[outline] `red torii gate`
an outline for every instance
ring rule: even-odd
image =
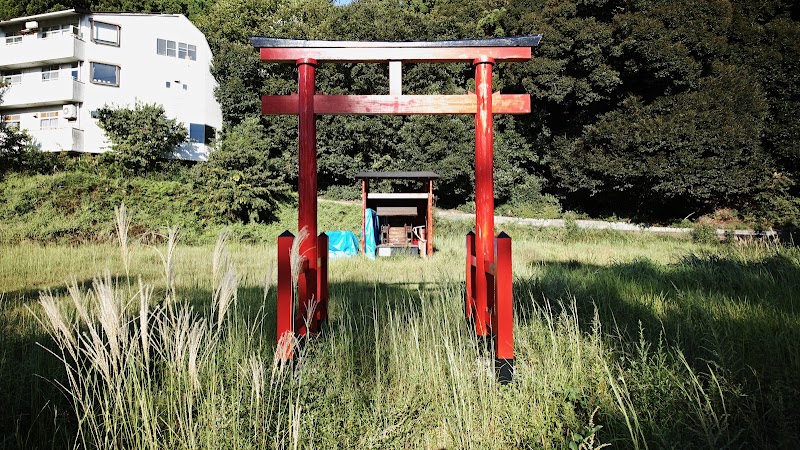
[[[319,331],[320,322],[327,319],[328,284],[327,279],[327,235],[317,233],[317,199],[316,114],[410,115],[415,114],[476,114],[476,153],[475,170],[476,232],[467,235],[465,316],[472,322],[477,336],[494,338],[495,368],[502,383],[512,379],[514,360],[511,238],[503,232],[494,238],[493,143],[493,114],[525,114],[531,111],[529,94],[492,94],[492,69],[495,62],[521,62],[531,59],[531,48],[539,45],[541,35],[501,38],[422,42],[323,41],[251,37],[252,46],[259,48],[262,62],[295,63],[298,69],[298,94],[262,97],[262,113],[266,115],[299,115],[299,133],[298,230],[306,229],[310,238],[300,243],[300,255],[296,315],[290,254],[294,236],[286,230],[278,239],[278,275],[277,330],[279,355],[286,362],[293,357],[292,338]],[[318,62],[353,63],[388,63],[390,78],[389,95],[324,95],[315,93],[315,73]],[[441,63],[464,62],[474,65],[476,92],[462,95],[402,95],[402,67],[403,63]]]

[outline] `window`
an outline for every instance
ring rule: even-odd
[[[118,25],[102,22],[92,21],[92,41],[99,44],[118,46],[120,45],[120,26]]]
[[[211,144],[213,139],[215,139],[216,135],[216,131],[212,126],[206,125],[205,126],[205,139],[204,143],[207,145]]]
[[[81,63],[77,62],[76,63],[72,63],[71,68],[71,76],[73,80],[80,80],[80,64]]]
[[[58,129],[58,119],[59,111],[54,111],[52,112],[43,112],[39,114],[40,120],[40,129],[44,130],[49,129]]]
[[[204,142],[205,138],[205,125],[201,124],[190,123],[189,128],[189,138],[190,142],[197,143]]]
[[[171,87],[171,83],[170,81],[166,81],[166,88],[170,88]]]
[[[209,145],[215,137],[215,129],[212,127],[207,125],[201,124],[189,123],[189,138],[190,142],[195,143],[200,143],[204,144]]]
[[[57,64],[52,66],[46,66],[41,68],[41,77],[42,81],[51,81],[58,80],[60,67]]]
[[[20,116],[21,115],[18,114],[14,115],[7,115],[3,117],[3,120],[8,128],[13,128],[20,129]]]
[[[196,60],[197,53],[196,51],[196,47],[197,46],[178,42],[178,58],[181,59]]]
[[[58,36],[64,34],[72,34],[78,37],[78,27],[76,22],[71,24],[52,25],[50,26],[42,27],[41,37],[46,39],[51,37]]]
[[[115,86],[119,86],[119,78],[120,67],[115,65],[93,62],[91,64],[91,81],[94,83]]]
[[[5,39],[5,43],[8,45],[16,44],[21,43],[22,39],[22,36],[17,34],[17,32],[12,32],[14,33],[7,33]]]
[[[197,49],[195,45],[163,39],[157,39],[157,54],[165,56],[176,57],[180,59],[193,60],[194,62],[197,58]]]
[[[177,42],[163,39],[157,39],[157,54],[160,55],[169,56],[173,57],[176,56],[176,43]]]
[[[54,25],[56,26],[52,26],[42,27],[41,37],[46,39],[47,38],[57,35],[61,34],[61,26],[59,25]]]
[[[2,80],[7,83],[13,85],[20,84],[22,80],[22,75],[20,70],[14,71],[4,72],[2,76]]]

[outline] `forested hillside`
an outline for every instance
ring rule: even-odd
[[[790,0],[361,0],[340,7],[323,0],[199,0],[101,1],[0,0],[0,19],[71,7],[105,10],[185,13],[206,35],[215,55],[213,72],[220,84],[216,95],[223,108],[225,124],[219,149],[208,164],[210,189],[233,178],[221,175],[234,170],[246,182],[265,183],[263,173],[269,173],[270,189],[253,190],[241,205],[261,204],[256,197],[270,197],[296,182],[296,117],[261,117],[259,95],[291,93],[295,88],[295,71],[291,65],[263,65],[248,40],[251,35],[316,39],[425,40],[503,36],[543,33],[545,37],[530,63],[498,64],[495,70],[495,91],[533,94],[532,115],[496,117],[496,193],[499,202],[531,210],[560,201],[565,209],[654,220],[696,217],[724,207],[769,225],[795,226],[800,222],[798,182],[800,171],[800,5]],[[453,206],[471,201],[474,143],[472,116],[412,117],[359,117],[331,116],[318,118],[320,188],[337,197],[355,194],[354,173],[363,170],[434,170],[443,177],[438,189],[440,205]],[[328,94],[388,92],[388,67],[381,65],[322,65],[318,71],[318,91]],[[417,65],[404,67],[404,93],[458,94],[474,87],[471,69],[464,65]],[[258,166],[262,180],[249,167]]]

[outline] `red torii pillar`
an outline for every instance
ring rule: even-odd
[[[319,330],[319,323],[327,318],[327,235],[317,235],[316,129],[315,120],[316,114],[476,114],[476,234],[467,235],[467,260],[465,316],[474,322],[476,335],[494,338],[495,367],[501,382],[511,382],[514,360],[511,255],[511,239],[503,232],[494,239],[493,140],[493,113],[525,114],[530,112],[530,95],[492,94],[492,69],[495,61],[525,62],[531,58],[531,48],[539,44],[541,35],[508,38],[425,42],[314,41],[252,37],[251,43],[260,50],[261,59],[266,62],[296,63],[298,70],[298,95],[262,97],[262,113],[267,114],[295,114],[299,116],[299,138],[298,229],[307,231],[310,237],[301,243],[297,295],[297,312],[295,316],[290,253],[293,237],[288,231],[278,238],[278,342],[282,360],[293,358],[292,341],[295,335],[302,336]],[[318,62],[363,62],[388,63],[390,67],[390,95],[350,95],[328,96],[315,94],[315,69]],[[402,62],[471,62],[475,68],[476,93],[463,95],[402,95],[401,82]]]

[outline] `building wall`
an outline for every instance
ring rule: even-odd
[[[11,87],[4,97],[8,100],[2,111],[3,116],[19,114],[21,126],[30,130],[45,150],[72,150],[90,152],[102,152],[108,149],[109,144],[92,113],[105,105],[120,107],[133,107],[137,102],[162,104],[168,117],[175,118],[186,125],[197,124],[192,130],[202,130],[206,124],[218,130],[221,126],[221,111],[213,96],[215,81],[210,73],[211,51],[202,33],[182,15],[157,15],[96,13],[77,17],[40,22],[40,29],[55,23],[77,23],[80,30],[83,52],[82,59],[78,64],[67,62],[58,65],[58,80],[42,82],[42,67],[38,66],[21,68],[22,83]],[[72,136],[72,142],[53,145],[53,130],[41,130],[41,112],[61,111],[64,104],[77,104],[77,118],[68,121],[61,113],[58,119],[59,128],[78,130],[80,134],[62,132],[63,137]],[[208,146],[201,143],[188,143],[176,151],[177,157],[199,160],[207,159]],[[95,78],[104,78],[102,71],[93,76],[94,64],[118,67],[118,86],[99,81]],[[157,39],[174,42],[175,56],[159,55],[157,51]],[[180,43],[195,46],[196,60],[178,58]],[[118,41],[107,45],[92,38],[98,37],[116,41],[115,25],[119,27]],[[25,105],[24,98],[35,100],[36,106]],[[72,80],[73,71],[77,72],[77,81]],[[56,39],[71,39],[65,35]],[[78,140],[83,146],[77,149]],[[13,31],[11,26],[3,31]],[[100,35],[95,32],[102,28]],[[59,92],[52,95],[48,91]]]

